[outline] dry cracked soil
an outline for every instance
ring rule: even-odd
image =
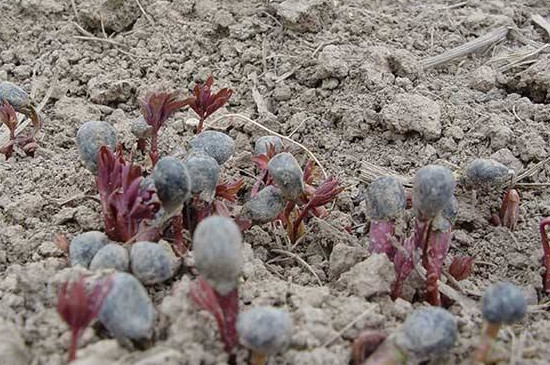
[[[439,0],[245,0],[0,0],[0,81],[8,80],[22,86],[37,103],[46,100],[41,112],[44,122],[38,136],[39,148],[34,159],[19,153],[0,163],[0,358],[5,365],[65,365],[70,332],[55,310],[55,288],[78,269],[69,267],[65,253],[53,242],[57,233],[71,238],[80,233],[101,228],[100,207],[93,199],[64,200],[75,196],[95,194],[94,176],[80,163],[75,143],[75,131],[87,119],[111,122],[128,150],[134,143],[128,124],[139,115],[138,99],[151,89],[188,90],[199,80],[213,74],[216,87],[231,87],[234,92],[227,106],[215,116],[237,112],[308,147],[328,172],[337,176],[345,187],[326,220],[309,220],[307,236],[291,249],[279,227],[255,227],[245,234],[245,266],[240,288],[241,307],[271,305],[290,311],[295,325],[289,350],[270,359],[268,364],[325,365],[349,364],[351,341],[366,328],[393,332],[413,309],[423,305],[421,287],[414,274],[406,284],[404,298],[392,302],[387,292],[393,278],[392,266],[383,256],[367,254],[368,221],[363,197],[369,178],[365,171],[373,164],[409,178],[423,165],[438,162],[457,170],[476,157],[493,157],[518,173],[537,166],[517,187],[521,197],[520,219],[515,232],[490,224],[491,214],[498,211],[504,189],[473,193],[457,188],[459,207],[449,257],[468,254],[476,259],[471,277],[459,283],[460,298],[444,303],[457,319],[460,339],[450,352],[430,364],[467,364],[481,331],[480,296],[490,283],[506,279],[524,288],[530,307],[524,321],[500,331],[493,354],[497,364],[550,364],[550,315],[547,296],[542,294],[538,221],[550,213],[548,147],[550,125],[550,34],[531,20],[534,14],[550,19],[550,4],[545,0]],[[193,306],[188,297],[189,284],[196,274],[189,255],[185,267],[170,282],[146,288],[156,308],[155,336],[149,344],[113,340],[99,324],[87,329],[81,339],[76,364],[129,365],[224,364],[228,362],[211,316]],[[224,172],[225,177],[243,177],[250,188],[254,171],[250,158],[254,140],[267,132],[239,118],[217,118],[214,127],[236,139],[237,153]],[[426,60],[501,27],[508,29],[506,37],[476,52],[427,69]],[[177,153],[193,133],[186,122],[192,115],[186,111],[175,114],[161,134],[160,147],[164,154]],[[298,146],[288,144],[301,163],[309,157]],[[248,350],[237,351],[237,364],[248,363]],[[293,257],[281,255],[280,250],[292,250]]]

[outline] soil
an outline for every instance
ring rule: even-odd
[[[27,90],[38,103],[52,90],[42,113],[44,122],[35,159],[18,154],[0,164],[0,358],[3,364],[65,365],[70,333],[55,310],[55,287],[78,269],[68,267],[66,255],[54,244],[54,235],[60,233],[70,238],[82,232],[101,229],[100,207],[94,200],[80,199],[61,205],[69,197],[95,193],[94,177],[80,162],[75,144],[76,129],[86,120],[110,121],[128,150],[134,143],[128,124],[139,115],[138,97],[159,88],[188,91],[196,81],[214,75],[216,87],[231,87],[234,91],[228,106],[212,118],[227,112],[245,115],[280,133],[310,148],[330,174],[336,174],[346,188],[325,221],[309,220],[307,237],[292,251],[309,265],[272,250],[290,250],[283,232],[268,225],[251,229],[245,236],[246,262],[240,290],[242,307],[272,305],[290,311],[295,324],[290,350],[269,360],[269,364],[348,364],[351,342],[363,329],[394,331],[414,308],[424,305],[418,291],[418,278],[410,278],[402,299],[393,302],[387,294],[394,270],[385,257],[367,255],[367,223],[363,193],[368,184],[359,177],[365,161],[407,176],[428,163],[441,163],[457,168],[477,157],[494,157],[519,173],[548,157],[550,129],[550,54],[542,50],[509,70],[500,68],[518,52],[533,51],[525,40],[545,44],[550,36],[531,22],[533,13],[549,18],[550,8],[545,0],[436,1],[290,0],[286,1],[142,0],[120,0],[0,0],[0,79],[12,81]],[[516,232],[489,224],[490,215],[498,210],[504,190],[472,193],[458,189],[459,217],[455,224],[450,255],[471,255],[477,260],[472,275],[460,284],[467,301],[447,301],[447,307],[457,318],[459,329],[458,343],[446,357],[431,364],[466,364],[483,326],[479,310],[480,294],[492,283],[503,279],[524,287],[532,307],[523,322],[501,329],[494,351],[498,364],[550,364],[550,316],[547,296],[541,294],[539,220],[550,213],[550,195],[546,187],[520,188],[521,214]],[[86,330],[80,344],[78,364],[221,364],[228,363],[212,317],[194,307],[188,297],[189,284],[195,276],[191,255],[185,259],[187,268],[166,284],[147,287],[158,311],[154,340],[146,344],[118,343],[98,325]],[[227,132],[237,143],[237,154],[224,170],[224,177],[244,177],[250,189],[254,172],[250,159],[254,140],[266,132],[235,117],[218,120],[214,128]],[[502,26],[516,26],[514,35],[483,51],[432,69],[422,70],[422,61]],[[193,115],[183,111],[170,120],[160,135],[160,149],[166,153],[178,153],[193,134],[187,122]],[[545,183],[550,181],[550,165],[545,164],[521,183]],[[304,163],[308,155],[292,144],[289,149]],[[236,363],[247,364],[248,350],[239,349]]]

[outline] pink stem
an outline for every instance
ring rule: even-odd
[[[153,167],[154,166],[155,166],[158,160],[158,129],[153,129],[152,133],[151,142],[151,149],[149,155],[151,159]]]
[[[184,244],[183,231],[183,217],[181,213],[172,218],[172,232],[174,241],[173,242],[173,246],[174,250],[178,256],[182,256],[186,253],[187,249]]]
[[[427,238],[425,247],[423,251],[422,259],[423,265],[427,269],[426,280],[426,288],[428,300],[431,305],[440,306],[441,302],[438,286],[438,281],[440,277],[443,262],[449,250],[451,234],[451,224],[445,220],[441,229],[437,229],[433,224],[430,227],[429,234]]]
[[[198,124],[197,129],[196,135],[197,134],[198,134],[202,132],[203,128],[204,121],[205,119],[201,117]]]
[[[261,183],[262,183],[267,175],[268,170],[262,170],[260,173],[251,190],[251,192],[250,196],[253,197],[257,195],[258,194]]]
[[[541,240],[543,251],[543,255],[542,262],[543,260],[544,273],[542,274],[543,278],[543,290],[550,293],[550,245],[547,232],[546,227],[550,225],[550,216],[542,220],[539,225]]]
[[[501,225],[506,227],[513,231],[514,231],[518,221],[519,216],[520,202],[520,198],[518,192],[514,189],[509,189],[506,193],[502,201],[501,208],[499,214]]]
[[[413,253],[415,248],[415,244],[414,237],[412,236],[402,240],[402,246],[405,252],[403,252],[400,250],[396,250],[393,260],[396,274],[396,279],[392,285],[391,294],[391,298],[394,300],[400,297],[403,284],[406,279],[410,274],[413,268]]]
[[[239,305],[238,290],[234,288],[234,290],[224,295],[216,294],[220,306],[224,317],[224,329],[222,333],[222,339],[224,343],[226,352],[230,353],[237,343],[238,339],[236,328],[236,323],[239,310]]]
[[[371,220],[370,224],[369,237],[369,243],[370,241],[369,250],[373,253],[385,253],[391,261],[393,259],[396,251],[394,246],[392,245],[391,240],[394,235],[394,223],[390,221],[381,221]]]
[[[70,344],[68,361],[69,363],[75,360],[76,360],[76,353],[78,344],[79,334],[79,329],[72,329],[71,332],[71,340]]]

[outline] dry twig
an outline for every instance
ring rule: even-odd
[[[281,254],[295,259],[311,273],[317,281],[318,285],[322,287],[323,285],[320,279],[311,266],[297,254],[285,250],[279,249],[272,249],[271,251],[275,253]]]
[[[501,27],[475,39],[443,53],[439,55],[427,58],[421,61],[423,69],[429,69],[446,63],[453,60],[486,48],[506,38],[509,32],[509,28],[505,27]]]

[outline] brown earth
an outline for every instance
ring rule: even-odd
[[[363,162],[370,162],[408,176],[421,166],[436,162],[459,167],[476,157],[494,157],[519,172],[547,158],[550,129],[550,54],[544,49],[514,67],[503,69],[517,52],[529,53],[535,49],[528,42],[549,43],[549,35],[530,21],[532,14],[550,15],[550,8],[546,0],[444,2],[434,1],[289,0],[285,1],[141,0],[146,17],[135,0],[121,0],[63,0],[0,0],[0,79],[16,82],[40,102],[51,87],[52,92],[42,112],[44,119],[36,159],[18,155],[0,163],[0,356],[12,356],[6,364],[64,364],[70,334],[56,313],[53,287],[73,272],[64,255],[53,243],[54,233],[73,235],[101,227],[99,204],[91,200],[77,200],[62,206],[62,200],[84,193],[94,193],[94,178],[79,161],[74,138],[77,129],[85,120],[104,120],[112,123],[128,148],[133,141],[128,124],[139,115],[137,98],[149,90],[162,88],[186,91],[212,73],[218,86],[235,90],[225,112],[240,113],[286,135],[310,148],[330,174],[337,174],[346,188],[326,221],[310,220],[308,235],[294,251],[314,270],[316,277],[299,261],[274,253],[273,249],[289,249],[281,231],[269,227],[255,228],[245,235],[247,257],[241,288],[242,306],[275,305],[291,312],[296,326],[289,351],[271,360],[270,364],[348,364],[350,343],[366,327],[392,332],[420,302],[390,301],[387,290],[392,280],[392,266],[383,256],[368,257],[365,209],[361,198],[367,184],[359,179]],[[539,220],[550,213],[548,188],[518,188],[522,199],[520,221],[515,232],[489,224],[490,214],[498,209],[503,191],[480,192],[474,200],[469,192],[456,191],[461,210],[453,234],[451,255],[472,255],[477,261],[472,277],[460,283],[463,291],[475,304],[453,302],[448,309],[457,316],[460,338],[447,358],[435,360],[431,364],[466,364],[480,333],[479,295],[491,283],[504,279],[524,287],[532,305],[548,303],[548,297],[541,294]],[[223,364],[228,360],[218,339],[213,319],[190,304],[187,293],[192,276],[186,271],[167,284],[147,288],[159,310],[154,342],[141,347],[119,344],[97,326],[86,331],[80,345],[78,364]],[[500,331],[496,351],[501,364],[550,364],[550,315],[547,305],[532,308],[522,323]],[[237,140],[237,153],[225,175],[243,176],[250,185],[252,142],[265,131],[236,119],[222,119],[215,126]],[[481,52],[426,71],[421,60],[462,44],[501,26],[517,27],[507,39]],[[184,111],[171,119],[160,138],[162,152],[175,153],[192,135],[185,122],[191,115]],[[550,181],[550,166],[546,164],[521,183],[544,183]],[[303,163],[308,156],[292,145],[291,149]],[[248,352],[240,349],[237,362],[245,364]],[[413,299],[415,278],[410,279],[407,294]],[[352,235],[342,229],[352,226]]]

